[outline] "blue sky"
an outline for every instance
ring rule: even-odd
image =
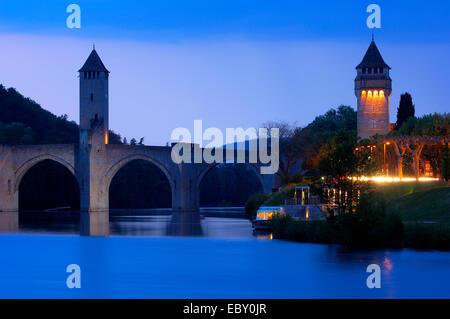
[[[450,48],[450,3],[446,1],[255,1],[172,1],[107,1],[19,0],[2,2],[0,13],[0,70],[0,83],[14,87],[56,114],[65,113],[78,122],[78,84],[76,71],[88,56],[94,42],[103,61],[110,70],[110,127],[128,138],[145,136],[146,144],[165,144],[174,128],[180,126],[192,128],[194,119],[202,119],[205,127],[257,127],[267,120],[286,120],[303,126],[330,108],[344,104],[357,106],[353,88],[354,68],[361,60],[370,42],[371,32],[366,26],[366,6],[371,3],[380,4],[382,11],[382,29],[375,32],[376,41],[387,63],[392,67],[393,93],[391,100],[391,122],[394,122],[400,94],[408,90],[412,94],[418,115],[434,112],[448,112],[449,107],[447,98]],[[67,29],[66,24],[66,8],[71,2],[81,6],[81,29]]]

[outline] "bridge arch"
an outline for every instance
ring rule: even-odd
[[[169,183],[171,191],[172,199],[173,204],[173,199],[175,188],[175,181],[174,177],[169,171],[161,162],[156,159],[144,154],[136,154],[132,155],[126,156],[115,162],[107,171],[103,178],[103,185],[105,185],[105,194],[108,194],[112,180],[119,170],[129,163],[136,160],[142,160],[150,163],[154,165],[161,170],[166,177]]]
[[[18,192],[20,184],[23,178],[28,171],[37,164],[46,160],[50,160],[60,164],[67,168],[74,177],[78,185],[78,180],[76,175],[74,166],[61,157],[49,154],[42,154],[44,155],[39,155],[25,161],[15,170],[14,193]]]
[[[229,163],[226,162],[222,163],[214,163],[206,165],[205,166],[200,172],[200,173],[197,180],[197,188],[198,190],[203,179],[207,174],[209,172],[215,167],[221,164],[240,164],[238,163]],[[249,163],[240,163],[250,168],[255,174],[258,179],[259,182],[262,190],[265,191],[265,183],[262,175],[260,172],[260,167],[257,165]]]

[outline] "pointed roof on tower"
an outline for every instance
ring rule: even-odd
[[[365,68],[373,68],[377,67],[381,68],[385,68],[392,69],[385,62],[382,57],[373,39],[362,61],[356,68],[356,69]]]
[[[109,72],[104,65],[95,49],[95,47],[90,54],[86,61],[82,67],[78,72],[83,72],[96,71],[105,72],[109,73]]]

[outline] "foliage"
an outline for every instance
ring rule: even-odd
[[[413,104],[411,95],[409,93],[405,93],[401,95],[400,102],[399,106],[397,110],[397,116],[396,129],[400,129],[404,123],[408,121],[410,118],[414,118],[415,114],[415,107]]]
[[[450,113],[444,113],[442,114],[436,113],[432,114],[428,114],[418,118],[410,118],[399,128],[391,134],[395,136],[402,135],[417,136],[423,135],[432,136],[450,136]]]
[[[276,174],[281,177],[282,184],[286,184],[290,182],[293,177],[291,171],[296,164],[299,163],[302,152],[302,144],[298,139],[298,134],[299,128],[295,127],[296,126],[283,121],[270,121],[263,124],[263,127],[269,130],[273,128],[279,128],[279,170]]]
[[[450,179],[450,150],[448,145],[447,144],[443,147],[442,156],[442,160],[441,169],[442,177],[447,181],[449,181]]]
[[[336,242],[352,247],[372,247],[370,248],[400,245],[403,234],[403,224],[399,215],[394,213],[387,213],[386,208],[386,204],[383,198],[373,194],[365,194],[361,196],[361,200],[356,209],[356,213],[342,214],[331,218],[327,221],[332,224],[334,230]]]
[[[357,126],[357,114],[355,110],[349,106],[340,106],[337,110],[333,109],[330,110],[323,115],[317,116],[311,123],[301,130],[300,134],[302,138],[300,139],[304,144],[304,160],[302,166],[304,170],[318,171],[318,167],[320,162],[324,157],[328,150],[327,148],[329,141],[333,139],[338,132],[345,131],[356,136]]]
[[[258,193],[251,196],[250,197],[245,204],[246,217],[250,219],[251,219],[256,216],[257,211],[262,204],[269,198],[269,195],[264,193]]]
[[[404,184],[384,185],[378,187],[372,192],[362,195],[355,212],[335,216],[331,215],[324,221],[307,221],[293,220],[290,216],[277,217],[271,223],[273,233],[275,238],[304,242],[339,244],[352,248],[408,247],[420,249],[429,249],[450,250],[450,219],[447,200],[442,202],[442,198],[450,198],[448,193],[450,189],[446,183],[408,183]],[[443,204],[436,206],[437,201]],[[424,222],[430,220],[435,222]]]
[[[404,240],[405,246],[414,248],[419,249],[436,249],[446,251],[450,251],[450,224],[428,224],[415,222],[413,223],[405,223]]]
[[[332,189],[336,190],[337,197],[335,198],[338,214],[353,212],[358,202],[359,196],[370,188],[371,184],[360,179],[361,176],[371,176],[377,169],[377,163],[372,157],[371,150],[367,147],[361,148],[357,148],[357,142],[356,134],[349,133],[345,131],[341,131],[329,140],[326,147],[327,152],[319,164],[319,169],[322,175],[326,177],[325,185]]]
[[[2,143],[12,144],[18,139],[21,144],[76,144],[78,141],[78,126],[74,121],[69,122],[66,115],[57,117],[48,111],[41,108],[41,106],[32,100],[24,97],[13,88],[6,89],[0,84],[0,122],[4,123],[0,128],[0,135],[7,136],[11,131],[15,131],[11,141],[2,140]],[[20,138],[20,130],[24,130],[23,134],[23,138]],[[13,128],[7,126],[15,124]],[[22,125],[21,129],[18,125]]]
[[[15,145],[32,144],[34,140],[34,132],[30,127],[26,126],[22,123],[15,122],[8,124],[4,124],[0,122],[0,144],[7,145]]]

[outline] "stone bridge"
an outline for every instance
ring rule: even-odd
[[[15,223],[19,207],[19,189],[22,178],[33,166],[44,160],[52,160],[66,167],[76,178],[80,191],[80,212],[86,216],[83,220],[85,233],[92,235],[101,235],[106,233],[109,207],[109,187],[114,176],[122,167],[134,160],[144,160],[158,167],[165,175],[170,185],[172,197],[173,218],[178,223],[195,223],[199,218],[199,187],[202,180],[209,170],[218,164],[196,163],[183,163],[177,164],[172,161],[171,155],[172,147],[158,146],[149,146],[95,143],[89,145],[88,156],[76,145],[59,144],[61,145],[0,146],[0,213],[4,218],[0,223],[5,228],[11,228],[10,223]],[[246,164],[254,171],[260,182],[264,192],[271,193],[273,186],[273,175],[264,175],[260,173],[260,164]]]
[[[18,223],[19,188],[22,179],[28,170],[41,161],[52,160],[66,167],[76,178],[80,192],[81,232],[90,235],[104,235],[108,233],[109,217],[109,186],[116,173],[125,165],[134,160],[144,160],[156,165],[166,176],[171,188],[172,198],[173,222],[177,225],[185,225],[194,224],[199,221],[199,185],[208,170],[215,166],[201,160],[196,163],[192,160],[177,164],[171,158],[172,146],[168,147],[114,144],[108,144],[109,125],[109,90],[108,86],[110,73],[106,68],[94,48],[79,72],[80,94],[80,106],[79,145],[52,145],[10,146],[0,145],[0,228],[14,228]],[[273,175],[260,175],[260,164],[248,164],[256,173],[265,192],[272,192]],[[242,158],[248,159],[252,152],[240,151]],[[188,144],[195,152],[198,145]]]

